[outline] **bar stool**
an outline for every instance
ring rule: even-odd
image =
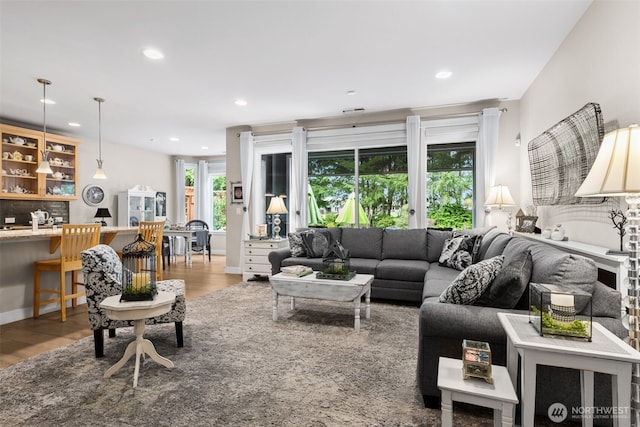
[[[153,222],[141,221],[138,226],[138,233],[142,234],[144,240],[155,245],[156,257],[156,263],[162,262],[163,232],[165,221]],[[162,280],[162,269],[156,266],[156,280]]]
[[[73,308],[77,307],[77,298],[85,296],[85,292],[78,292],[78,285],[85,285],[78,281],[78,271],[82,270],[81,251],[90,248],[99,244],[101,228],[101,224],[91,224],[81,225],[63,224],[60,248],[60,258],[54,259],[35,261],[34,266],[34,298],[33,317],[38,318],[41,305],[45,305],[59,302],[61,309],[61,320],[66,322],[66,301],[71,299]],[[60,273],[60,289],[41,289],[41,275],[42,271],[55,271]],[[71,294],[66,294],[66,272],[71,272]],[[40,295],[44,293],[57,295],[49,300],[40,301]]]

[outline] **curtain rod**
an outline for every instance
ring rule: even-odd
[[[309,127],[304,128],[308,131],[314,131],[336,129],[361,127],[369,125],[377,125],[394,124],[405,123],[407,120],[389,120],[391,121],[377,122],[368,122],[349,124],[340,124],[323,126]],[[434,120],[448,118],[466,117],[483,114],[483,111],[475,111],[477,112],[443,114],[431,116],[420,116],[420,120]],[[284,134],[291,132],[292,131],[277,131],[273,131],[253,132],[253,136],[262,136]],[[506,108],[502,108],[498,110],[503,113],[509,110]],[[241,136],[238,132],[237,137]]]

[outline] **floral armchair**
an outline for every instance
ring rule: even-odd
[[[83,274],[84,278],[89,321],[90,326],[94,333],[94,342],[96,358],[104,356],[104,330],[108,328],[110,337],[114,337],[116,328],[134,326],[132,321],[111,320],[99,306],[102,301],[109,296],[120,294],[122,290],[121,280],[122,264],[117,254],[110,246],[101,244],[81,252]],[[182,323],[186,314],[185,289],[184,280],[166,280],[156,282],[158,290],[176,293],[176,300],[169,312],[165,314],[144,320],[146,325],[174,322],[178,347],[183,347],[183,332]]]

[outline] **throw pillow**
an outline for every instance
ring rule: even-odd
[[[470,265],[474,263],[474,255],[477,257],[477,254],[474,254],[474,247],[477,251],[479,248],[479,244],[476,248],[476,241],[482,238],[479,236],[458,236],[446,240],[439,260],[440,265],[459,270],[463,270]]]
[[[325,230],[317,230],[306,232],[301,235],[304,247],[308,258],[318,258],[323,256],[325,251],[328,249],[332,241],[331,234]]]
[[[513,309],[524,294],[530,281],[533,266],[531,253],[527,250],[518,254],[511,262],[503,267],[488,288],[474,304],[477,305],[508,309]]]
[[[301,257],[306,255],[306,253],[301,233],[299,232],[292,232],[288,234],[289,245],[292,257]]]
[[[496,257],[483,261],[465,268],[443,292],[440,296],[439,301],[444,303],[463,304],[472,304],[481,296],[495,278],[500,270],[505,257],[501,255]]]

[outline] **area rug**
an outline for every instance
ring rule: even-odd
[[[127,344],[134,338],[132,328],[121,329],[115,338],[105,338],[105,358],[94,358],[92,338],[83,339],[71,345],[51,351],[0,371],[0,424],[8,426],[423,426],[440,425],[440,410],[424,409],[415,381],[418,335],[418,308],[373,301],[370,320],[363,320],[360,333],[354,333],[353,304],[304,299],[297,299],[296,311],[289,310],[288,298],[281,298],[278,321],[272,322],[269,283],[251,282],[229,287],[189,302],[184,328],[185,346],[177,349],[173,325],[148,326],[145,334],[155,345],[158,352],[175,363],[175,368],[168,369],[147,358],[141,368],[138,387],[132,388],[134,366],[133,359],[110,378],[104,380],[103,373],[121,357]],[[493,426],[491,412],[454,411],[454,425]]]

